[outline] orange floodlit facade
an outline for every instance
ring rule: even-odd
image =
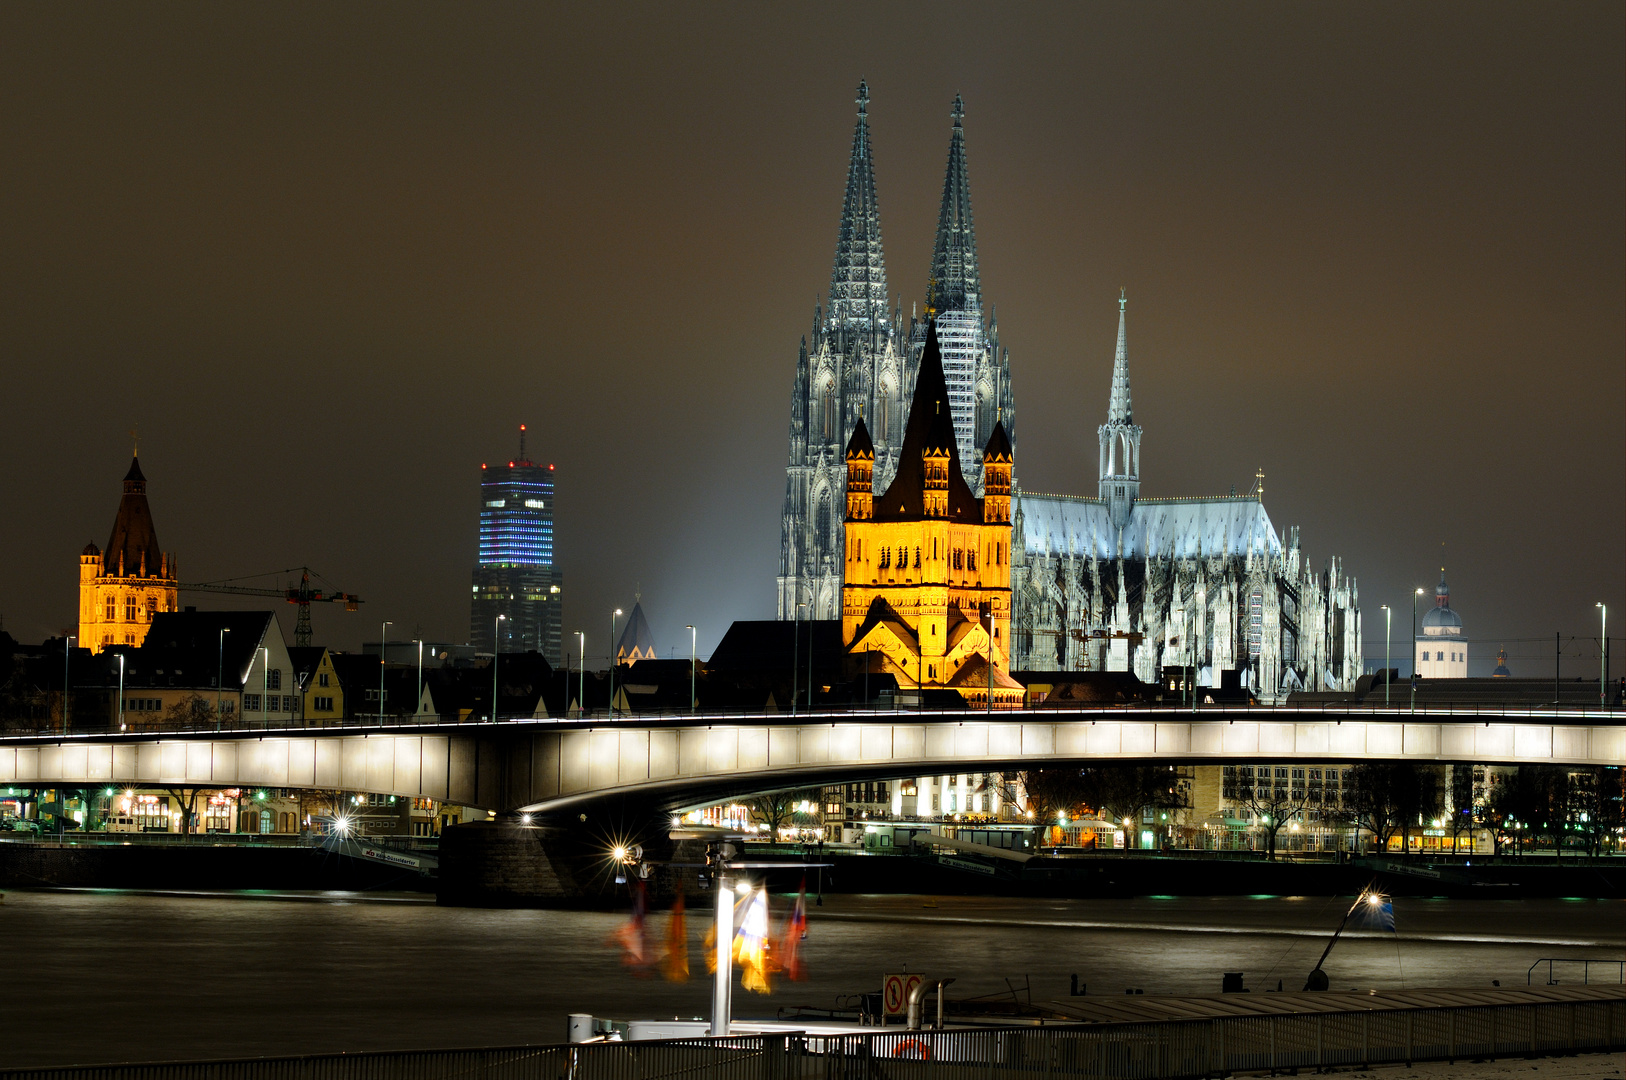
[[[896,474],[884,492],[873,492],[874,448],[861,418],[846,450],[847,482],[846,546],[843,597],[843,637],[851,671],[893,675],[901,689],[954,689],[971,704],[988,705],[991,690],[994,707],[1019,707],[1024,690],[1009,674],[1010,569],[1010,499],[1013,453],[1002,423],[996,425],[983,454],[984,497],[974,496],[962,476],[935,327],[928,332]]]
[[[123,495],[106,551],[87,543],[79,559],[80,596],[77,644],[96,653],[111,645],[141,646],[157,613],[178,611],[178,587],[174,554],[161,552],[145,494],[145,480],[135,456],[123,483]]]

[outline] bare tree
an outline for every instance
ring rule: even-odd
[[[804,788],[765,793],[746,800],[742,803],[762,822],[768,825],[771,839],[778,840],[781,828],[787,823],[799,824],[807,822],[809,816],[796,808],[803,802],[810,802],[816,807],[822,803],[823,794],[822,789]]]

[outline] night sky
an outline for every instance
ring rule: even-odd
[[[1517,675],[1550,675],[1553,631],[1594,637],[1567,647],[1567,673],[1596,672],[1597,600],[1626,615],[1626,8],[1614,2],[1480,5],[711,5],[11,4],[0,10],[0,356],[3,384],[0,614],[12,635],[35,642],[75,622],[77,551],[107,541],[136,426],[160,539],[189,582],[309,565],[367,601],[359,614],[317,610],[318,639],[352,649],[391,618],[393,636],[466,639],[481,463],[513,456],[518,423],[530,424],[532,457],[556,464],[566,626],[603,657],[609,612],[641,593],[661,651],[686,655],[691,621],[705,655],[732,619],[772,617],[792,373],[817,298],[828,286],[860,77],[867,79],[889,282],[906,309],[923,299],[956,91],[962,94],[985,302],[996,306],[1019,411],[1016,475],[1026,489],[1093,494],[1121,286],[1128,289],[1131,369],[1147,497],[1246,491],[1261,466],[1273,523],[1298,526],[1314,566],[1337,554],[1359,581],[1369,659],[1382,659],[1382,602],[1397,606],[1396,640],[1409,634],[1411,589],[1434,586],[1442,557],[1481,675],[1505,641]]]

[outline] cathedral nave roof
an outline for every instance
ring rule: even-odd
[[[1204,498],[1137,501],[1123,535],[1125,558],[1144,560],[1149,557],[1184,558],[1247,554],[1251,542],[1254,553],[1273,556],[1282,553],[1282,545],[1261,502],[1247,497]],[[1019,497],[1024,549],[1028,554],[1088,554],[1093,551],[1099,559],[1116,557],[1116,532],[1111,523],[1108,505],[1099,499],[1023,492]]]

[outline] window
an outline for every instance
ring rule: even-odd
[[[150,623],[157,612],[157,602],[156,598],[149,598],[147,602],[146,611],[146,618]]]
[[[105,621],[113,621],[116,617],[116,601],[114,597],[108,596],[105,602]],[[111,641],[104,641],[105,644]]]
[[[243,694],[243,708],[245,712],[261,710],[261,697],[257,694]]]
[[[914,554],[914,568],[918,570],[921,566],[921,550],[919,546],[916,546]]]
[[[280,669],[270,669],[268,673],[268,689],[281,690],[281,673]]]
[[[1436,661],[1444,661],[1445,657],[1444,652],[1442,651],[1436,653]]]
[[[137,601],[135,596],[132,595],[125,598],[124,613],[124,621],[133,622],[136,620],[137,607]]]
[[[313,697],[313,711],[330,712],[334,709],[334,699],[331,697]]]
[[[329,673],[323,672],[318,675],[318,685],[323,688],[329,687],[330,683],[330,677]]]

